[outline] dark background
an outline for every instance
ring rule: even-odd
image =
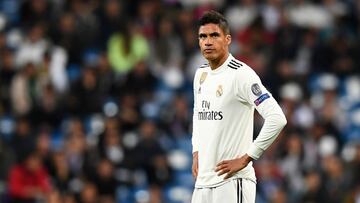
[[[191,165],[192,78],[197,67],[206,62],[200,55],[197,42],[197,20],[203,12],[212,9],[222,12],[230,23],[232,35],[231,53],[238,59],[250,65],[262,79],[264,84],[278,101],[287,117],[288,123],[277,140],[255,164],[258,179],[257,190],[257,202],[360,202],[360,196],[360,67],[360,2],[353,0],[293,0],[237,0],[204,0],[200,1],[184,0],[67,0],[0,0],[0,202],[47,202],[51,203],[136,202],[189,202],[193,187]],[[28,166],[32,157],[39,161],[37,175],[22,169]],[[254,132],[258,134],[263,120],[256,114]],[[32,191],[33,198],[17,198],[21,190]],[[34,183],[40,180],[48,185]],[[25,178],[33,187],[24,183]]]

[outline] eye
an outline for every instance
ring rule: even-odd
[[[205,39],[207,36],[204,34],[200,34],[199,37],[199,39]]]
[[[212,38],[216,38],[220,37],[220,34],[216,32],[215,33],[211,33],[210,36]]]

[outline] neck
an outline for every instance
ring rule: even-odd
[[[214,70],[221,66],[226,60],[228,58],[229,54],[230,53],[227,53],[225,54],[221,57],[217,59],[211,60],[209,60],[209,64],[212,70]]]

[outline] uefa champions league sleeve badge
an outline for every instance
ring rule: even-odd
[[[257,96],[260,96],[262,93],[261,89],[258,83],[254,83],[253,85],[252,83],[251,89],[252,93]]]

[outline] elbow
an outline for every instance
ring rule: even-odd
[[[287,123],[287,120],[284,114],[282,113],[276,113],[278,114],[274,114],[270,117],[269,121],[270,119],[272,124],[273,122],[274,128],[280,129],[283,129]]]
[[[284,128],[287,123],[287,119],[286,119],[285,115],[281,114],[283,115],[279,116],[278,122],[280,127],[283,128]]]

